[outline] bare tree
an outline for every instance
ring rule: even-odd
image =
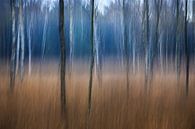
[[[91,44],[91,57],[90,72],[89,84],[88,97],[88,102],[87,117],[86,128],[88,129],[89,127],[89,120],[91,112],[91,102],[92,96],[93,80],[94,65],[95,59],[95,53],[96,55],[94,47],[95,46],[94,43],[94,19],[95,21],[94,12],[95,8],[94,7],[94,0],[91,0],[91,11],[92,9],[91,14],[91,34],[90,32],[91,36],[90,34]]]
[[[101,32],[98,25],[98,17],[99,15],[98,10],[99,9],[95,8],[94,13],[94,33],[93,31],[94,35],[94,42],[95,60],[94,58],[95,62],[94,66],[95,68],[94,67],[95,71],[96,76],[97,74],[98,81],[100,88],[102,85],[102,55],[101,40]]]
[[[186,94],[188,97],[189,89],[189,70],[190,60],[190,56],[188,42],[188,36],[187,38],[188,34],[188,27],[187,29],[188,25],[187,27],[188,23],[187,19],[188,9],[188,0],[185,0],[185,27],[184,25],[185,33],[185,51],[186,55],[185,53],[186,57]]]
[[[16,74],[18,73],[19,67],[20,69],[20,74],[21,80],[23,79],[24,71],[24,58],[25,50],[25,46],[24,37],[25,39],[24,30],[24,26],[23,11],[23,0],[19,0],[19,16],[18,29],[17,44],[17,48],[16,52],[17,50],[16,63]]]
[[[176,55],[175,65],[177,73],[177,79],[179,79],[180,73],[181,58],[180,45],[180,40],[179,36],[180,28],[180,20],[179,16],[180,12],[180,0],[176,0],[176,38],[175,42],[176,46],[176,51],[175,55]]]
[[[143,11],[142,24],[143,30],[142,34],[143,42],[145,50],[145,84],[147,89],[148,77],[149,77],[148,75],[150,70],[149,68],[151,67],[149,61],[149,37],[150,36],[149,31],[150,33],[149,28],[149,4],[148,0],[144,0]]]
[[[42,53],[41,58],[42,56],[41,65],[41,67],[44,59],[46,48],[47,32],[48,30],[48,14],[49,16],[48,12],[49,13],[47,8],[46,7],[46,11],[44,19],[44,26],[43,30],[42,43]]]
[[[19,20],[20,18],[21,26],[21,55],[20,59],[21,65],[20,63],[21,67],[20,65],[21,71],[21,79],[23,79],[24,73],[24,61],[25,47],[25,43],[24,39],[25,41],[24,37],[25,39],[24,32],[24,26],[23,11],[23,0],[19,1],[21,2],[20,5],[20,9],[21,13],[19,14],[21,14]]]
[[[127,85],[126,83],[127,89],[127,94],[128,96],[129,88],[129,58],[128,43],[128,36],[127,27],[126,20],[125,5],[125,0],[123,0],[123,6],[122,4],[123,8],[123,24],[124,28],[123,29],[124,33],[123,31],[124,37],[124,46],[125,48],[124,47],[125,51],[126,67],[126,79],[127,83],[126,81]]]
[[[159,58],[161,67],[161,71],[163,66],[162,59],[163,54],[162,51],[162,44],[159,40],[160,34],[160,18],[162,7],[162,0],[154,0],[154,2],[156,13],[156,22],[155,26],[156,24],[155,29],[155,46],[158,46],[159,50]],[[152,58],[155,58],[153,56],[155,55],[153,54],[152,53]],[[152,63],[153,61],[155,59],[152,59]],[[156,49],[155,47],[154,49]]]
[[[29,54],[28,63],[28,74],[31,75],[31,70],[32,72],[31,66],[32,58],[32,54],[31,50],[32,52],[31,48],[31,44],[32,40],[31,35],[33,20],[33,14],[31,11],[30,18],[30,19],[28,23],[29,23],[29,27],[27,32],[28,36],[28,50]]]
[[[61,107],[62,115],[65,116],[66,114],[67,107],[66,102],[66,83],[65,79],[66,69],[66,48],[65,37],[64,22],[64,0],[59,0],[59,27],[60,41],[60,45],[61,53],[60,51],[61,61],[60,69],[61,85]]]
[[[20,25],[18,26],[17,39],[17,46],[16,50],[17,48],[16,53],[16,74],[18,74],[19,68],[19,63],[20,49]]]
[[[12,20],[12,46],[11,59],[10,74],[10,88],[12,91],[15,85],[15,69],[16,53],[16,24],[15,9],[15,0],[11,0],[11,4]]]
[[[70,69],[69,67],[70,72],[69,73],[71,77],[71,75],[73,62],[74,48],[74,28],[73,19],[74,21],[73,16],[73,8],[74,10],[73,5],[74,4],[73,0],[69,0],[69,19],[70,19],[69,23],[70,21],[69,26],[69,33],[70,37],[69,35],[70,41],[70,53],[69,58],[70,62],[69,60],[70,65]]]

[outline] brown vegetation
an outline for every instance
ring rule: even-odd
[[[156,73],[147,93],[144,90],[144,74],[140,72],[134,75],[130,74],[130,89],[128,99],[126,89],[125,73],[115,71],[105,71],[103,75],[103,83],[102,87],[98,86],[98,82],[95,80],[92,97],[92,113],[90,119],[90,129],[195,129],[195,86],[195,76],[191,74],[190,85],[190,90],[188,98],[185,95],[185,78],[182,74],[178,83],[175,73],[164,74]],[[60,117],[60,80],[57,65],[55,70],[52,65],[46,70],[38,71],[34,71],[30,77],[26,74],[23,82],[21,82],[17,79],[15,91],[12,95],[9,91],[9,78],[5,68],[1,67],[0,74],[0,129],[64,129],[64,122]],[[67,85],[68,111],[69,129],[85,129],[86,123],[87,103],[89,72],[85,69],[86,72],[81,71],[73,72],[72,79],[67,77],[68,84]]]

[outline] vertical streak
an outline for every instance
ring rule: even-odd
[[[17,34],[18,32],[17,37],[17,46],[16,50],[17,48],[16,53],[16,74],[18,74],[19,66],[19,62],[20,48],[20,34],[21,30],[20,27],[21,29],[20,25],[20,21],[19,20],[18,30]]]
[[[74,31],[73,16],[73,4],[72,0],[69,0],[69,15],[70,23],[69,27],[70,41],[70,58],[69,56],[70,63],[69,61],[70,65],[70,76],[71,76],[73,61],[74,47]]]
[[[127,85],[126,83],[127,89],[127,95],[128,97],[129,87],[129,58],[128,47],[127,32],[126,22],[124,21],[126,21],[125,12],[125,0],[123,0],[123,6],[122,4],[123,8],[123,32],[124,46],[125,52],[126,66],[126,81]],[[134,57],[133,59],[135,59]]]
[[[44,56],[45,55],[46,43],[47,30],[48,22],[48,11],[46,10],[45,18],[44,21],[45,19],[44,23],[44,27],[42,41],[42,61],[40,62],[43,62]],[[42,65],[42,64],[41,63],[41,65]]]
[[[187,35],[188,37],[187,32],[188,34],[187,23],[187,18],[188,8],[187,10],[188,4],[188,0],[185,0],[185,51],[186,55],[185,53],[186,57],[186,96],[188,96],[189,90],[189,67],[190,59],[189,55],[190,53],[189,52],[188,39]]]
[[[21,24],[21,59],[20,57],[21,65],[20,63],[21,67],[20,65],[21,71],[21,79],[23,79],[24,71],[24,60],[25,48],[24,33],[24,27],[23,12],[23,0],[20,0],[21,4],[20,2],[20,19],[19,17]]]
[[[62,115],[64,118],[67,114],[66,113],[67,108],[66,101],[66,84],[65,80],[66,66],[66,49],[65,49],[66,47],[65,38],[64,21],[64,0],[59,0],[59,26],[60,42],[60,50],[61,50],[60,54],[60,58],[61,62],[60,69],[61,85],[61,109]]]
[[[90,17],[91,21],[91,37],[90,35],[91,41],[91,58],[90,73],[89,85],[88,98],[88,107],[87,116],[87,120],[86,124],[87,122],[86,128],[89,129],[89,121],[91,113],[91,103],[92,93],[93,79],[94,63],[95,54],[94,45],[94,19],[95,21],[94,12],[94,0],[91,0],[91,11],[92,9],[91,14],[91,19]]]
[[[13,91],[15,84],[15,67],[16,55],[15,51],[16,53],[16,36],[15,32],[16,32],[15,28],[16,26],[15,11],[15,0],[11,0],[11,4],[12,20],[12,45],[11,60],[10,75],[10,87],[11,91]]]
[[[29,22],[30,26],[29,24],[28,35],[28,42],[29,56],[29,63],[28,61],[29,65],[28,68],[29,66],[29,72],[28,70],[30,76],[31,74],[31,57],[32,59],[31,54],[31,31],[33,19],[33,16],[31,12],[30,20],[30,24]]]

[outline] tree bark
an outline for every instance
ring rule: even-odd
[[[30,54],[32,54],[31,50],[32,52],[31,47],[31,41],[32,43],[31,35],[32,27],[33,17],[32,12],[31,12],[29,24],[28,33],[28,47],[29,51],[28,49],[29,54],[29,58],[28,63],[29,67],[28,65],[28,73],[30,77],[32,69],[32,67],[31,69],[32,55]]]
[[[94,9],[95,11],[94,6],[94,0],[91,0],[91,11],[92,9],[91,14],[91,37],[90,35],[91,41],[91,57],[90,72],[89,84],[88,97],[88,103],[87,116],[87,120],[86,129],[89,129],[89,123],[91,112],[91,102],[92,96],[93,80],[94,65],[95,57],[95,53],[96,55],[94,47],[95,46],[94,43],[94,19],[95,21],[94,13]]]
[[[66,101],[66,83],[65,79],[66,69],[66,47],[65,38],[64,21],[64,0],[59,0],[59,26],[60,42],[60,56],[61,62],[60,69],[61,85],[61,111],[63,117],[64,115],[65,117],[67,108]]]
[[[15,10],[15,0],[11,0],[11,5],[12,21],[12,46],[11,59],[10,74],[10,87],[11,91],[13,91],[15,84],[15,69],[16,53],[16,29],[15,31],[16,27],[16,23]]]
[[[150,67],[152,66],[150,66],[151,64],[149,58],[150,54],[149,53],[149,35],[150,37],[149,31],[150,33],[149,28],[149,5],[148,0],[144,0],[143,13],[142,22],[143,30],[142,34],[143,33],[142,35],[143,41],[145,51],[144,55],[145,53],[145,90],[147,90],[149,77]]]
[[[124,47],[125,51],[125,56],[126,62],[125,60],[126,64],[126,81],[127,93],[127,97],[129,93],[129,58],[128,43],[128,35],[126,23],[126,19],[125,15],[126,17],[125,12],[125,0],[123,0],[123,26],[124,28],[123,29],[124,33],[123,31],[124,37],[124,45],[125,49]],[[134,62],[136,61],[134,60],[133,60]],[[134,57],[133,59],[135,59]]]
[[[188,34],[188,31],[187,26],[188,28],[187,23],[188,21],[187,20],[188,8],[187,10],[188,6],[188,0],[185,0],[185,51],[186,55],[185,53],[186,57],[186,96],[188,96],[189,90],[189,69],[190,57],[189,53],[190,55],[189,51],[188,40],[188,36],[187,38]]]
[[[46,10],[46,12],[44,22],[43,34],[42,41],[42,53],[41,58],[42,56],[41,65],[42,65],[44,59],[46,47],[47,34],[48,26],[48,10]]]
[[[162,0],[155,0],[154,3],[155,1],[156,15],[156,20],[155,35],[155,46],[153,51],[155,52],[153,53],[151,59],[152,57],[152,63],[153,63],[155,56],[154,56],[156,52],[155,49],[159,48],[159,57],[161,69],[162,72],[163,70],[163,63],[162,59],[163,61],[162,57],[163,59],[162,55],[163,57],[162,48],[162,43],[159,42],[160,32],[160,17],[162,6]],[[153,64],[151,70],[153,71]]]
[[[21,80],[23,80],[24,72],[24,58],[25,54],[24,56],[25,52],[25,44],[24,37],[25,39],[24,32],[24,26],[23,11],[23,0],[20,0],[20,7],[19,11],[20,9],[20,14],[19,18],[21,25],[21,50],[20,65],[21,73],[20,74]]]
[[[176,47],[176,54],[175,52],[176,56],[175,64],[177,75],[177,79],[179,79],[180,73],[181,58],[180,49],[179,32],[180,32],[179,29],[179,22],[180,24],[179,19],[179,7],[180,3],[179,0],[177,0],[176,3],[176,43],[175,41]]]
[[[18,74],[18,70],[20,69],[20,76],[21,80],[23,80],[24,70],[24,60],[25,48],[25,44],[24,37],[25,39],[24,30],[24,26],[23,11],[23,0],[19,0],[19,17],[18,28],[17,43],[17,48],[16,53],[17,51],[16,58],[16,74]]]
[[[69,68],[70,66],[69,71],[70,71],[69,74],[71,77],[72,69],[73,62],[74,48],[74,30],[73,15],[73,6],[74,2],[73,4],[72,0],[69,0],[69,13],[70,23],[69,27],[70,41],[70,51],[69,64],[70,62],[69,66],[70,64]]]

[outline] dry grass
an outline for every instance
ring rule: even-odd
[[[190,88],[190,92],[188,97],[185,96],[183,75],[178,82],[174,74],[162,74],[156,73],[147,94],[144,90],[144,78],[141,72],[135,75],[131,75],[130,80],[131,88],[130,86],[129,96],[127,96],[125,76],[120,72],[115,71],[111,72],[107,72],[105,71],[103,75],[103,86],[98,86],[97,80],[94,80],[92,111],[90,119],[90,129],[195,129],[195,76],[191,74]],[[40,71],[34,71],[30,77],[27,74],[22,83],[17,78],[16,87],[14,92],[12,95],[8,90],[8,76],[6,70],[3,70],[3,66],[1,67],[0,80],[0,129],[64,129],[64,122],[60,116],[59,79],[57,65],[55,70],[51,64],[46,71],[44,69],[40,75]],[[72,73],[72,78],[67,78],[68,116],[69,129],[85,129],[87,105],[88,79],[88,72],[80,72],[82,71]]]

